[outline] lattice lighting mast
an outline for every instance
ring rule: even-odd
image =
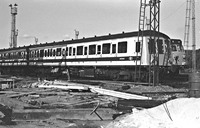
[[[148,30],[150,30],[150,39],[151,45],[154,45],[152,51],[156,51],[152,53],[150,51],[149,62],[149,83],[151,83],[151,77],[152,79],[151,72],[153,72],[153,80],[153,84],[154,86],[159,84],[159,56],[157,46],[157,39],[159,39],[159,35],[157,34],[156,33],[160,31],[160,0],[149,0],[149,2],[147,5],[146,0],[140,0],[140,6],[139,25],[138,40],[139,43],[141,37],[141,45],[143,45],[143,35],[145,19],[145,10],[148,5],[150,8],[149,20],[148,25]],[[137,74],[137,68],[136,66],[135,75],[136,76]],[[153,64],[151,61],[152,59],[151,59],[153,56]],[[140,67],[139,69],[139,78],[140,76]],[[141,62],[139,66],[141,67]],[[153,71],[152,70],[152,65],[153,67]],[[137,67],[137,63],[136,61],[136,65]],[[142,49],[141,50],[142,52]]]
[[[195,26],[195,0],[192,0],[192,49],[193,47],[192,56],[192,66],[193,72],[196,72],[196,34],[195,29],[196,31]]]
[[[186,8],[186,12],[185,25],[184,41],[184,45],[186,49],[187,50],[188,50],[189,44],[189,35],[190,27],[191,13],[191,6],[192,0],[187,0]]]
[[[12,18],[11,25],[11,35],[10,48],[17,47],[17,42],[18,30],[16,30],[16,22],[17,8],[18,5],[16,4],[12,5],[11,3],[9,6],[11,9],[11,14]]]
[[[152,30],[152,33],[150,35],[150,40],[154,42],[150,45],[154,45],[153,50],[154,51],[153,54],[153,58],[154,60],[152,66],[153,64],[153,85],[155,86],[159,84],[159,55],[157,47],[157,42],[158,44],[157,40],[159,39],[159,35],[155,33],[160,31],[160,2],[162,1],[158,0],[151,0],[149,1],[150,11],[150,30]],[[151,59],[151,55],[149,59],[150,61]]]

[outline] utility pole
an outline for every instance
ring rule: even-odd
[[[9,6],[11,9],[11,14],[12,18],[11,25],[11,37],[10,48],[18,47],[17,46],[17,42],[18,30],[16,30],[16,22],[17,8],[18,5],[16,4],[14,4],[14,7],[11,3]]]

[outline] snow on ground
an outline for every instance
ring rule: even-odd
[[[131,114],[121,117],[116,121],[112,122],[105,127],[108,128],[200,128],[200,98],[178,98],[156,107],[149,109],[139,110],[133,109],[133,111]]]

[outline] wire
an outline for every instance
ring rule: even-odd
[[[162,21],[166,19],[167,19],[175,14],[177,14],[175,13],[179,11],[179,9],[181,9],[183,5],[185,5],[186,2],[183,2],[176,10],[171,12],[168,16],[160,20]]]
[[[167,106],[167,103],[164,103],[163,106],[165,110],[171,121],[173,121],[171,115]]]

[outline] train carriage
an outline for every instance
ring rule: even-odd
[[[9,66],[22,65],[26,65],[27,63],[26,59],[27,60],[26,56],[27,58],[27,51],[25,47],[17,47],[19,48],[9,49],[4,49],[0,50],[0,65],[3,66]]]
[[[173,58],[172,45],[169,37],[163,33],[158,32],[154,33],[158,37],[155,39],[151,39],[153,31],[147,30],[143,32],[143,43],[141,35],[138,39],[139,32],[131,32],[115,34],[111,34],[102,36],[97,36],[93,37],[74,40],[70,40],[50,43],[41,44],[26,46],[23,48],[0,50],[1,61],[0,62],[2,67],[6,65],[8,66],[15,65],[28,66],[30,70],[39,72],[40,74],[44,74],[50,71],[61,72],[65,72],[66,69],[70,71],[71,75],[87,77],[87,76],[92,77],[117,78],[121,75],[125,75],[126,79],[133,80],[135,74],[135,70],[140,66],[142,67],[141,69],[144,76],[148,74],[148,67],[155,61],[153,55],[158,54],[159,66],[163,68],[168,68],[173,65],[182,66],[184,62],[175,63]],[[15,58],[18,62],[14,61],[13,59],[8,57],[5,59],[5,54],[15,53],[19,54],[20,53],[19,57]],[[183,56],[181,51],[180,55],[177,51],[175,55]],[[182,58],[180,61],[184,61]],[[5,61],[11,61],[9,63]],[[15,52],[12,50],[17,50]]]

